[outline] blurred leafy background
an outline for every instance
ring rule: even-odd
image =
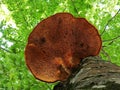
[[[28,70],[26,66],[24,56],[24,52],[25,46],[27,42],[27,39],[30,33],[37,24],[38,23],[42,20],[56,13],[61,12],[68,12],[72,14],[76,17],[83,17],[87,19],[90,22],[98,29],[100,34],[103,41],[103,51],[101,51],[101,57],[105,60],[111,60],[111,62],[116,63],[114,64],[120,65],[120,18],[120,11],[119,13],[120,7],[120,0],[0,0],[0,90],[51,90],[54,86],[54,84],[50,84],[46,83],[36,80]]]

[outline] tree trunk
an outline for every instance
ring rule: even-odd
[[[92,57],[88,57],[84,59],[83,60],[78,70],[72,74],[69,78],[69,79],[64,82],[59,82],[54,88],[54,90],[120,90],[120,67],[115,65],[110,62],[102,60],[99,59],[101,58]]]

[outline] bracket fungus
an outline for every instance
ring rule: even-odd
[[[39,23],[38,24],[34,29],[29,36],[27,45],[26,46],[25,51],[25,55],[26,63],[28,67],[32,73],[35,77],[36,78],[42,81],[49,82],[61,81],[65,81],[71,74],[73,69],[77,68],[78,67],[81,60],[86,57],[91,56],[95,56],[99,54],[102,44],[102,42],[99,34],[96,28],[92,25],[84,18],[76,18],[71,15],[72,14],[66,13],[58,13],[54,15],[47,18]]]

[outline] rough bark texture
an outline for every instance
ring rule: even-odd
[[[54,90],[120,90],[120,67],[115,65],[110,62],[102,60],[100,60],[100,58],[93,57],[89,57],[85,59],[84,59],[81,64],[79,69],[75,72],[71,76],[67,81],[58,83],[54,88]]]

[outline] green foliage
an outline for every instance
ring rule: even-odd
[[[118,36],[120,36],[120,12],[111,20],[110,20],[120,8],[120,1],[118,0],[111,0],[113,1],[105,0],[1,0],[0,5],[0,13],[4,18],[5,19],[0,19],[0,90],[52,90],[54,84],[49,84],[41,82],[35,79],[28,70],[25,64],[24,56],[24,52],[25,46],[27,42],[27,39],[30,33],[37,23],[53,14],[60,12],[67,12],[71,13],[75,16],[77,17],[81,17],[85,18],[97,27],[100,33],[104,31],[101,37],[103,41],[104,50],[105,52],[101,51],[101,55],[103,59],[107,60],[109,56],[110,60],[116,64],[120,65],[120,54],[119,56],[120,50],[120,43],[119,45],[120,40]],[[3,7],[7,8],[9,12],[5,12],[4,8]],[[17,26],[13,26],[12,24],[13,23]],[[105,26],[106,27],[105,32],[104,30]],[[12,21],[12,23],[9,22]]]

